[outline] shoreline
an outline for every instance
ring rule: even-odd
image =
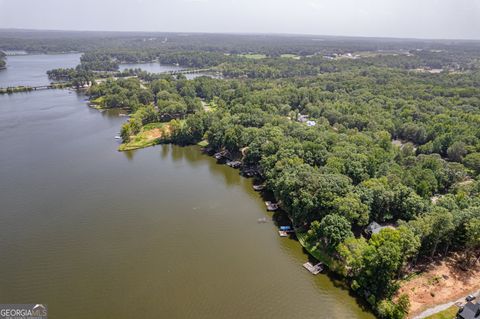
[[[302,232],[298,230],[295,230],[295,237],[297,242],[305,249],[307,257],[312,257],[328,266],[328,271],[336,275],[344,277],[341,272],[341,265],[321,250],[307,242],[306,237],[306,232]],[[429,303],[426,309],[424,308],[420,314],[416,311],[406,316],[411,319],[422,319],[434,314],[442,311],[463,300],[468,293],[459,297],[456,296],[449,299],[455,298],[457,300],[441,304]],[[161,144],[157,138],[156,140],[149,141],[143,144],[127,143],[122,143],[119,148],[119,151],[128,151],[146,148]],[[351,293],[358,298],[362,297],[349,287],[348,281],[343,278],[342,281]],[[133,137],[136,137],[144,133],[143,128],[141,132]],[[426,276],[429,272],[424,272],[420,275]],[[413,303],[416,299],[412,296],[411,300]],[[372,309],[368,308],[370,313],[374,314]],[[135,144],[130,147],[126,146],[129,144]],[[208,153],[208,156],[212,157],[214,156]],[[480,293],[479,289],[476,293]],[[166,144],[172,144],[171,142]],[[125,148],[121,148],[125,145]],[[243,174],[240,173],[244,178]],[[475,276],[470,276],[471,278]]]

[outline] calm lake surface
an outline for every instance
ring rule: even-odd
[[[80,53],[76,54],[48,54],[28,55],[8,56],[6,60],[7,64],[7,69],[0,69],[0,88],[19,86],[37,86],[50,84],[46,71],[56,68],[75,68],[80,62]],[[172,65],[162,65],[158,63],[141,63],[137,64],[120,64],[119,70],[132,69],[138,68],[151,73],[159,73],[183,69],[184,67]],[[184,74],[188,79],[192,79],[196,77],[204,75],[215,77],[217,75],[201,74]]]
[[[116,112],[100,112],[88,107],[85,96],[66,90],[49,90],[0,96],[0,254],[2,261],[0,268],[0,301],[4,303],[44,303],[48,305],[50,318],[333,318],[374,318],[371,314],[364,312],[348,292],[338,287],[325,275],[313,276],[301,267],[308,258],[296,241],[279,237],[273,223],[257,224],[257,218],[271,217],[257,193],[252,190],[251,180],[240,177],[236,171],[200,153],[197,147],[160,146],[129,153],[117,153],[118,144],[114,138],[125,118],[118,117]]]
[[[135,69],[139,68],[150,73],[163,73],[169,71],[181,70],[189,67],[176,66],[174,65],[162,65],[158,63],[149,63],[127,64],[121,64],[119,68],[121,72],[122,71],[128,69]],[[187,79],[193,79],[202,76],[206,76],[216,78],[220,78],[220,76],[216,74],[208,73],[188,73],[184,74]]]
[[[126,69],[134,69],[139,68],[150,73],[160,73],[168,71],[179,70],[184,69],[183,67],[172,65],[162,65],[158,63],[140,63],[136,64],[121,64],[119,69],[122,71]]]
[[[46,85],[50,83],[46,72],[51,69],[58,68],[72,68],[79,64],[81,54],[58,54],[52,55],[41,54],[37,55],[28,55],[8,56],[6,60],[7,64],[7,68],[0,71],[0,87],[8,87],[24,85],[25,86],[35,86]]]

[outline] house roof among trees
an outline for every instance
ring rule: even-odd
[[[458,314],[457,318],[462,319],[475,319],[480,318],[480,303],[476,302],[478,303],[475,304],[471,302],[467,302],[464,307]]]

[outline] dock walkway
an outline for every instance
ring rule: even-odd
[[[303,267],[307,269],[308,271],[314,275],[316,275],[323,271],[323,265],[321,262],[314,265],[310,262],[306,262],[308,263],[303,264]]]

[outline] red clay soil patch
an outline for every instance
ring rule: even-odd
[[[142,134],[148,141],[151,141],[160,138],[165,135],[167,135],[167,136],[171,134],[171,129],[170,125],[164,125],[163,127],[159,128],[152,128],[154,129],[144,131]]]
[[[403,283],[399,291],[399,295],[404,293],[409,296],[411,304],[409,318],[413,317],[425,310],[434,306],[457,300],[467,295],[472,292],[480,289],[480,267],[479,263],[467,271],[462,270],[454,258],[448,258],[443,261],[432,263],[427,270],[417,277]]]
[[[149,141],[152,140],[160,138],[163,134],[163,130],[162,130],[158,128],[154,128],[154,129],[146,131],[144,133],[145,136]]]

